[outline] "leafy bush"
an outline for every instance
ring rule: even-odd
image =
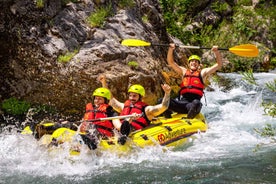
[[[88,22],[90,26],[95,27],[103,27],[105,21],[107,17],[111,15],[112,9],[110,4],[108,7],[104,7],[98,8],[95,12],[90,14],[91,15],[87,18],[87,22]]]
[[[74,50],[74,52],[68,52],[63,55],[58,56],[58,62],[65,63],[69,62],[78,52],[78,50]]]
[[[276,135],[276,128],[273,128],[271,124],[266,124],[266,125],[262,130],[258,129],[253,129],[263,137],[272,137]]]
[[[228,6],[230,6],[226,3],[218,2],[214,2],[211,6],[212,9],[216,12],[220,14],[224,14],[223,13],[228,10]]]
[[[36,0],[36,6],[39,8],[43,8],[44,6],[44,0]]]
[[[128,67],[129,66],[133,69],[138,69],[139,65],[136,61],[129,61],[128,63]]]
[[[275,78],[273,82],[268,82],[266,83],[266,87],[273,92],[275,92],[276,94],[276,80]]]
[[[265,103],[263,101],[262,105],[264,108],[265,115],[266,114],[270,116],[275,117],[276,115],[276,104],[272,103],[273,102]]]
[[[251,68],[249,71],[245,72],[241,72],[241,75],[243,75],[243,78],[242,79],[246,81],[250,84],[255,85],[257,85],[256,81],[253,75],[253,71]]]
[[[196,1],[194,0],[160,0],[160,3],[164,13],[163,14],[164,19],[165,19],[167,30],[169,33],[183,41],[185,41],[190,40],[193,36],[193,34],[189,31],[183,31],[185,27],[185,23],[189,21],[188,11]]]
[[[276,57],[272,57],[274,58],[271,58],[271,64],[274,66],[276,66]]]
[[[31,107],[30,103],[24,101],[20,101],[13,97],[8,99],[7,99],[3,101],[1,106],[4,112],[5,112],[11,115],[23,115],[23,114],[27,113],[28,109]]]

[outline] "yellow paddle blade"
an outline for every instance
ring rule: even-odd
[[[245,57],[257,57],[259,53],[258,49],[255,45],[249,44],[245,44],[241,45],[235,46],[231,48],[229,48],[229,51],[237,55]]]
[[[21,133],[22,134],[30,134],[31,135],[33,133],[30,127],[31,126],[26,126]]]
[[[52,139],[56,139],[60,142],[68,142],[72,141],[74,136],[76,133],[77,132],[68,128],[62,127],[60,128],[59,128],[53,132],[52,137]]]
[[[149,46],[152,44],[150,43],[145,41],[134,39],[126,39],[122,41],[121,44],[121,45],[128,46]]]

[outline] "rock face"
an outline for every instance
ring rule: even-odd
[[[0,68],[1,72],[0,85],[0,101],[12,97],[27,101],[33,104],[42,104],[56,107],[60,111],[64,112],[82,114],[86,103],[92,100],[91,93],[101,85],[97,80],[98,74],[105,74],[108,79],[109,87],[114,95],[121,101],[125,100],[127,96],[127,90],[130,85],[136,83],[142,84],[146,90],[146,96],[145,101],[153,105],[163,94],[160,84],[165,82],[171,84],[174,93],[178,91],[179,78],[167,66],[166,61],[167,47],[156,46],[144,47],[127,47],[120,44],[122,40],[130,38],[159,43],[168,43],[173,42],[181,44],[178,40],[171,38],[167,33],[158,0],[131,0],[127,1],[117,0],[25,0],[0,0]],[[202,25],[212,25],[216,28],[224,18],[230,19],[235,2],[227,0],[215,1],[204,0],[192,4],[187,13],[192,16],[191,23],[184,28],[192,32],[202,29]],[[87,22],[88,18],[102,8],[109,8],[109,15],[102,26],[92,26]],[[256,30],[262,34],[253,39],[272,48],[275,41],[267,42],[268,28],[259,26]],[[187,60],[186,55],[190,55],[189,50],[178,49],[176,58],[181,65],[185,65]],[[60,62],[59,57],[74,53],[69,62]],[[211,8],[223,4],[228,6],[223,6],[224,11],[219,14]],[[207,51],[203,56],[203,60],[213,56]],[[268,53],[265,61],[269,64],[270,57]],[[256,6],[258,5],[258,1],[254,1]]]
[[[144,0],[139,1],[132,7],[121,9],[117,6],[119,1],[112,1],[112,16],[107,18],[102,28],[92,27],[86,21],[88,16],[97,10],[99,1],[82,1],[75,3],[64,4],[57,0],[46,0],[43,7],[38,7],[34,0],[8,0],[1,3],[0,26],[0,37],[1,89],[1,100],[13,96],[34,103],[50,105],[64,112],[83,112],[85,103],[91,100],[91,94],[100,84],[97,80],[97,76],[102,73],[106,74],[110,88],[115,96],[120,100],[125,100],[127,93],[127,89],[131,84],[140,83],[145,87],[147,94],[145,100],[149,103],[156,103],[157,98],[162,96],[163,92],[160,86],[162,79],[162,68],[166,67],[166,47],[127,47],[120,44],[123,39],[132,38],[156,42],[169,43],[169,38],[166,32],[158,3],[154,0],[150,1]],[[69,62],[63,63],[58,61],[58,56],[75,51],[77,51],[75,56]],[[136,62],[138,67],[132,67],[129,62]],[[101,8],[109,2],[101,1]],[[143,21],[141,17],[147,17],[147,21]]]

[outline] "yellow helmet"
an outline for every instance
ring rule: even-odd
[[[94,91],[92,96],[98,96],[106,98],[108,100],[110,100],[111,96],[111,92],[106,88],[100,87],[102,88],[98,88]]]
[[[199,61],[199,64],[201,59],[198,55],[192,55],[188,58],[188,62],[190,62],[190,60],[195,60]]]
[[[143,86],[138,84],[137,84],[130,86],[130,88],[128,90],[128,92],[132,92],[140,94],[141,96],[145,96],[145,90]]]

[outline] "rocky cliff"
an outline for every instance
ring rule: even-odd
[[[100,84],[97,80],[98,74],[106,74],[110,89],[117,98],[122,101],[127,98],[127,89],[131,84],[138,83],[142,84],[146,90],[146,96],[145,101],[151,104],[155,103],[163,94],[160,84],[168,81],[171,85],[177,84],[177,76],[172,76],[166,62],[167,47],[127,47],[120,44],[122,40],[131,38],[160,43],[180,42],[176,39],[171,38],[167,32],[160,6],[159,0],[73,0],[0,0],[0,70],[2,76],[0,80],[0,101],[13,97],[35,104],[50,105],[63,112],[82,114],[86,103],[91,100],[91,94]],[[190,25],[185,26],[185,31],[196,32],[201,29],[202,25],[212,25],[217,28],[224,19],[231,19],[232,10],[236,2],[222,0],[222,4],[214,1],[205,0],[194,4],[187,12],[193,16]],[[108,10],[108,15],[100,25],[89,24],[89,17],[102,9]],[[186,56],[190,54],[189,50],[177,50],[179,64],[185,64]],[[256,31],[256,36],[251,39],[265,43],[269,31],[262,31],[264,39],[258,40],[261,31]],[[228,34],[227,31],[220,31],[222,36]],[[66,61],[59,59],[62,57],[70,57]],[[266,44],[271,49],[273,41]],[[210,54],[206,53],[202,57],[209,58]],[[263,62],[263,57],[258,57],[259,62]],[[220,28],[227,30],[227,26]],[[228,6],[219,7],[223,4]]]
[[[124,39],[133,38],[157,42],[170,43],[161,14],[158,2],[154,0],[149,1],[145,0],[138,1],[132,6],[121,9],[118,5],[119,1],[112,1],[112,15],[106,19],[102,27],[93,27],[87,23],[87,17],[100,8],[110,5],[109,1],[81,1],[66,4],[62,1],[56,0],[45,0],[42,7],[38,7],[37,2],[32,0],[7,0],[1,3],[0,24],[0,37],[1,89],[1,100],[12,96],[34,103],[50,105],[62,111],[82,112],[86,102],[90,101],[93,90],[101,85],[96,79],[98,75],[103,73],[107,75],[109,86],[116,97],[121,100],[125,99],[128,86],[135,83],[140,83],[146,88],[147,96],[145,100],[151,103],[155,103],[157,98],[163,94],[160,86],[162,79],[161,72],[166,65],[165,59],[167,47],[125,47],[119,43]],[[58,57],[75,51],[74,57],[68,62],[59,62]],[[132,67],[129,62],[138,63],[137,67]],[[147,21],[143,21],[141,17],[147,17]]]

